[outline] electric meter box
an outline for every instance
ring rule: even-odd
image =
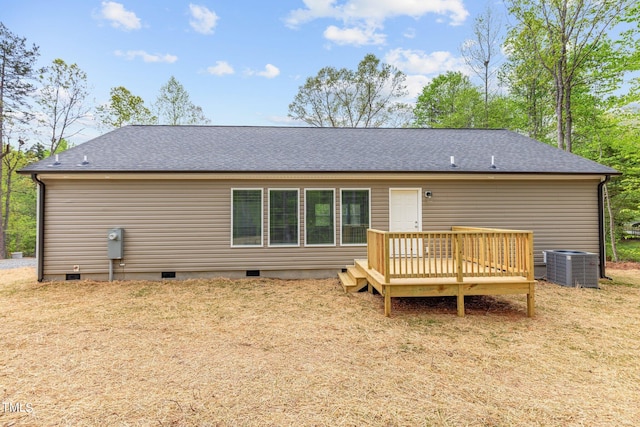
[[[107,251],[109,259],[123,259],[124,239],[124,229],[120,228],[113,228],[108,231],[107,236]]]

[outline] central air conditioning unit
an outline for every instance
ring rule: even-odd
[[[599,258],[598,254],[586,252],[570,250],[552,250],[543,252],[546,264],[547,272],[546,278],[551,282],[570,287],[575,287],[598,288],[599,266]]]

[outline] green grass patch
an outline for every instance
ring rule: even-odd
[[[626,239],[618,242],[616,247],[619,261],[640,262],[640,239]],[[610,243],[607,243],[607,253],[610,259],[612,252]]]

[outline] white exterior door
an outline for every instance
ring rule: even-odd
[[[389,206],[389,231],[394,232],[417,232],[422,230],[421,211],[422,213],[421,198],[421,189],[390,189]],[[391,256],[394,256],[395,253],[417,255],[422,253],[418,239],[412,239],[409,241],[406,239],[395,239],[391,244]]]

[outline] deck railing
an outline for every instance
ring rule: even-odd
[[[509,230],[471,227],[452,227],[452,231],[442,232],[388,232],[372,229],[367,232],[369,267],[384,275],[386,283],[395,278],[429,278],[454,277],[461,283],[465,277],[484,277],[519,276],[533,280],[533,233],[529,231]]]

